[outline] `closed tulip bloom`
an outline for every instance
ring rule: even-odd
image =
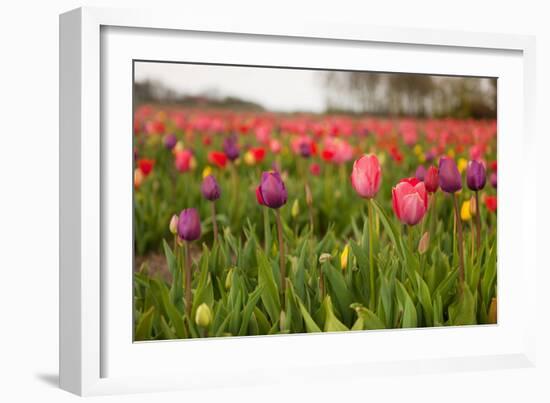
[[[470,200],[468,200],[463,202],[460,213],[462,221],[468,221],[472,218],[471,211],[471,205]]]
[[[212,201],[217,200],[220,196],[221,191],[219,186],[214,176],[213,175],[209,175],[204,178],[201,187],[201,191],[203,195],[207,200]]]
[[[473,160],[468,163],[466,175],[467,185],[470,190],[477,191],[483,189],[485,185],[486,181],[486,174],[485,167],[480,161]]]
[[[193,241],[201,237],[201,227],[199,214],[195,208],[189,208],[182,211],[179,217],[177,230],[179,238],[186,241]]]
[[[378,159],[373,153],[369,155],[365,155],[354,162],[351,177],[352,186],[359,195],[364,198],[370,199],[376,196],[380,188],[381,182],[381,168]]]
[[[278,171],[262,172],[261,182],[256,192],[259,203],[268,207],[276,209],[284,205],[287,200],[287,191]]]
[[[225,139],[223,145],[224,152],[229,160],[233,161],[237,159],[239,157],[240,153],[239,146],[238,148],[237,140],[235,136],[230,136]]]
[[[490,182],[492,187],[496,189],[497,189],[497,172],[493,172],[490,176]]]
[[[170,232],[174,235],[176,235],[178,230],[178,223],[179,219],[177,215],[174,214],[171,219],[169,224],[169,228]]]
[[[426,170],[424,166],[423,165],[419,165],[415,173],[415,177],[420,181],[424,181],[425,180]]]
[[[164,143],[166,149],[171,150],[176,146],[177,140],[176,136],[173,134],[169,134],[164,137]]]
[[[433,166],[430,166],[427,171],[424,178],[424,181],[426,189],[429,193],[433,193],[436,192],[439,186],[439,182],[438,171],[437,167]]]
[[[439,185],[444,192],[449,193],[454,193],[462,189],[462,179],[460,173],[454,160],[450,158],[446,157],[442,157],[439,162],[439,168],[438,172],[439,180]]]
[[[197,309],[196,311],[195,318],[195,323],[199,326],[203,328],[207,328],[210,324],[212,321],[212,313],[209,307],[206,303],[202,303]]]
[[[408,178],[406,179],[402,179],[392,190],[392,205],[397,218],[403,223],[409,225],[416,225],[424,216],[427,210],[428,204],[427,194],[424,182],[422,182],[415,178]]]

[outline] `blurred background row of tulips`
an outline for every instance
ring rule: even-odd
[[[355,110],[328,112],[274,112],[244,103],[230,107],[203,100],[147,102],[136,102],[134,114],[134,230],[135,252],[134,296],[135,340],[150,340],[239,335],[254,335],[496,323],[497,302],[496,261],[497,163],[496,121],[489,110],[483,119],[423,116],[427,110],[419,108],[415,116],[380,116]]]

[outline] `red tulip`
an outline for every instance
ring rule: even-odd
[[[423,218],[427,211],[428,203],[427,194],[424,182],[422,182],[415,178],[407,178],[401,180],[392,190],[392,205],[397,218],[403,223],[409,225],[416,225]]]
[[[265,149],[261,147],[257,147],[255,148],[251,148],[250,150],[251,152],[254,157],[255,162],[258,163],[262,162],[265,156]]]
[[[379,191],[381,183],[381,168],[378,159],[373,153],[369,155],[364,155],[359,159],[354,162],[351,177],[352,185],[354,189],[361,197],[369,199],[373,198]]]
[[[426,189],[429,193],[433,193],[436,192],[439,186],[438,169],[438,168],[434,166],[430,166],[428,169],[424,178],[424,181]]]
[[[219,168],[223,168],[226,166],[227,162],[227,156],[224,152],[218,151],[210,151],[208,155],[208,161],[213,164],[219,167]]]
[[[146,178],[151,172],[153,168],[155,161],[151,159],[140,159],[138,162],[138,166],[141,171]]]
[[[485,203],[488,210],[492,212],[496,212],[497,208],[497,196],[487,196],[485,199]]]

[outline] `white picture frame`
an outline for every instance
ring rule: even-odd
[[[290,381],[299,374],[302,379],[331,379],[372,375],[527,367],[535,365],[534,320],[528,312],[535,312],[536,255],[534,238],[536,218],[527,196],[535,190],[534,177],[518,177],[509,161],[528,161],[534,154],[533,108],[535,85],[534,38],[527,36],[386,27],[355,26],[310,20],[297,25],[283,21],[218,20],[147,10],[120,10],[83,7],[60,16],[60,386],[79,395],[141,392]],[[107,270],[114,262],[124,267],[130,263],[132,250],[124,247],[130,238],[131,213],[127,203],[131,188],[131,161],[112,162],[112,158],[128,145],[125,136],[108,135],[131,124],[131,80],[129,60],[140,59],[356,69],[499,77],[498,123],[499,129],[499,325],[441,329],[421,329],[292,336],[233,338],[220,340],[131,343],[131,289],[125,287],[131,279],[131,264],[126,272]],[[320,58],[320,50],[341,53],[336,62]],[[332,347],[332,352],[320,358],[314,353],[319,345]],[[529,192],[514,191],[508,183],[518,183]],[[116,239],[123,247],[111,248],[110,239]],[[115,290],[122,297],[112,298]],[[271,367],[261,364],[262,357]]]

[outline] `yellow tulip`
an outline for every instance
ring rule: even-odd
[[[459,158],[457,165],[459,172],[461,173],[467,168],[468,162],[465,158]]]
[[[346,270],[348,264],[349,248],[350,250],[349,244],[346,244],[341,254],[340,259],[341,268],[342,270]]]
[[[464,201],[461,208],[461,218],[463,221],[467,221],[471,219],[472,218],[470,208],[470,200],[466,200],[468,201]]]
[[[295,199],[291,209],[291,214],[293,218],[296,218],[299,214],[300,210],[299,206],[298,199]]]
[[[249,151],[245,153],[244,158],[244,162],[248,165],[254,165],[255,163],[255,159],[253,154]]]
[[[423,150],[422,151],[422,147],[418,144],[414,146],[413,150],[416,155],[419,156],[421,155]]]
[[[212,167],[207,165],[203,170],[202,175],[203,179],[212,174]]]
[[[206,303],[202,303],[196,310],[195,321],[197,325],[203,328],[207,328],[210,324],[212,320],[212,313],[209,307]]]

